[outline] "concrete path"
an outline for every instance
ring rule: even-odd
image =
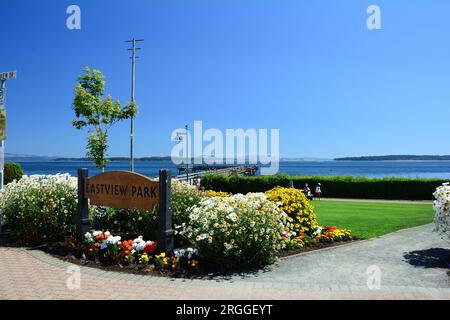
[[[283,259],[273,266],[257,272],[217,277],[210,280],[190,280],[174,279],[109,272],[87,267],[80,267],[80,286],[76,286],[76,266],[52,257],[40,251],[32,251],[19,248],[0,248],[0,299],[450,299],[450,286],[448,268],[450,253],[450,244],[442,240],[433,232],[431,224],[420,227],[404,230],[376,239],[326,249]]]

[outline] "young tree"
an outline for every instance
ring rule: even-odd
[[[104,97],[104,93],[105,83],[103,74],[98,70],[92,70],[86,67],[83,75],[78,77],[78,82],[75,89],[73,107],[77,120],[72,121],[73,126],[78,129],[89,128],[89,134],[87,146],[87,157],[92,159],[97,167],[104,171],[107,162],[106,155],[108,147],[107,141],[109,131],[113,124],[121,120],[128,119],[136,114],[137,106],[132,103],[128,103],[122,108],[118,99],[114,101],[110,95]]]

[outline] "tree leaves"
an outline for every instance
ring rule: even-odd
[[[136,115],[137,111],[137,107],[133,102],[127,103],[123,109],[119,100],[113,100],[110,94],[104,97],[105,85],[104,75],[98,70],[92,70],[86,66],[83,75],[78,77],[78,82],[75,88],[74,95],[74,99],[72,107],[75,113],[77,119],[72,121],[72,125],[77,129],[90,128],[87,149],[87,157],[92,158],[97,167],[104,170],[107,161],[106,158],[108,132],[114,123],[124,120]]]

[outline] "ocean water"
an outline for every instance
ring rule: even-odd
[[[349,176],[361,176],[381,178],[386,177],[429,178],[437,178],[450,179],[450,161],[282,161],[280,164],[279,172],[291,175]],[[26,174],[30,175],[35,174],[45,174],[68,173],[76,176],[78,168],[88,168],[90,177],[101,172],[93,166],[91,162],[73,161],[54,161],[50,162],[20,162]],[[169,161],[145,161],[141,162],[135,162],[135,171],[150,177],[157,177],[159,169],[168,169],[172,170],[172,175],[178,175],[178,167]],[[119,170],[129,170],[129,162],[109,162],[106,171]]]

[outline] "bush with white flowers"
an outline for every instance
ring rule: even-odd
[[[277,252],[286,247],[287,241],[291,233],[291,223],[292,219],[275,204],[268,200],[264,194],[255,193],[246,195],[237,194],[230,197],[215,197],[204,199],[196,206],[189,208],[189,221],[182,225],[179,232],[185,237],[198,249],[201,256],[210,261],[226,266],[255,266],[269,264],[275,261]]]
[[[67,174],[57,174],[59,175],[36,176],[25,176],[18,181],[14,181],[4,187],[4,190],[0,194],[0,208],[2,217],[6,225],[14,231],[24,242],[38,243],[55,240],[64,240],[70,235],[74,233],[76,225],[75,220],[77,212],[77,179]]]
[[[173,180],[171,184],[173,221],[174,225],[180,225],[188,220],[188,209],[193,206],[198,204],[201,200],[208,195],[204,192],[199,190],[194,186],[187,183],[185,181]]]
[[[446,183],[441,186],[437,188],[434,195],[436,199],[434,202],[434,209],[436,214],[434,219],[435,231],[437,231],[442,235],[448,240],[450,240],[450,183]]]

